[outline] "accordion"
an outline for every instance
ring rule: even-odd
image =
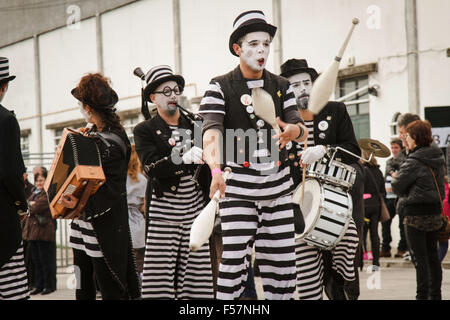
[[[94,194],[106,180],[102,167],[100,153],[94,139],[73,130],[66,128],[63,131],[52,165],[45,183],[44,188],[47,194],[51,213],[53,218],[72,219],[83,219],[82,214],[84,208],[90,196]],[[60,199],[63,194],[71,194],[79,199],[77,206],[72,209],[64,207]]]

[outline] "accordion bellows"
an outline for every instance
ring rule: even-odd
[[[44,188],[47,193],[51,212],[53,218],[74,219],[80,218],[89,196],[93,195],[106,180],[102,167],[100,153],[94,139],[83,135],[66,127],[63,131],[52,165],[45,183]],[[77,207],[73,209],[69,209],[63,206],[60,199],[63,194],[72,194],[79,199]]]

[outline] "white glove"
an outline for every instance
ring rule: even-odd
[[[203,162],[202,158],[203,152],[204,151],[200,148],[195,146],[193,146],[189,151],[183,154],[182,159],[184,164],[193,164],[191,163],[198,164],[202,164]]]
[[[321,145],[320,145],[315,146],[306,148],[306,150],[302,152],[301,161],[305,164],[310,164],[322,158],[326,153],[326,151],[325,146]]]

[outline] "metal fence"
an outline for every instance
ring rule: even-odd
[[[73,265],[73,257],[71,248],[69,246],[69,240],[70,220],[56,219],[57,226],[55,239],[57,247],[57,267],[68,267]],[[44,167],[49,170],[51,166],[54,157],[54,153],[24,153],[23,157],[29,178],[30,183],[34,183],[33,170],[36,167],[40,166]]]

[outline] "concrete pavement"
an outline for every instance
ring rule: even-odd
[[[375,273],[368,271],[367,268],[370,264],[366,263],[364,268],[360,273],[360,300],[415,300],[416,280],[415,269],[411,262],[405,261],[401,259],[388,259],[382,258],[380,271]],[[71,273],[58,273],[58,290],[51,294],[43,296],[39,295],[32,296],[31,300],[75,300],[75,290],[74,275]],[[450,267],[447,260],[443,266],[443,273],[442,292],[444,300],[450,300]],[[259,298],[263,299],[261,280],[259,277],[255,279]]]

